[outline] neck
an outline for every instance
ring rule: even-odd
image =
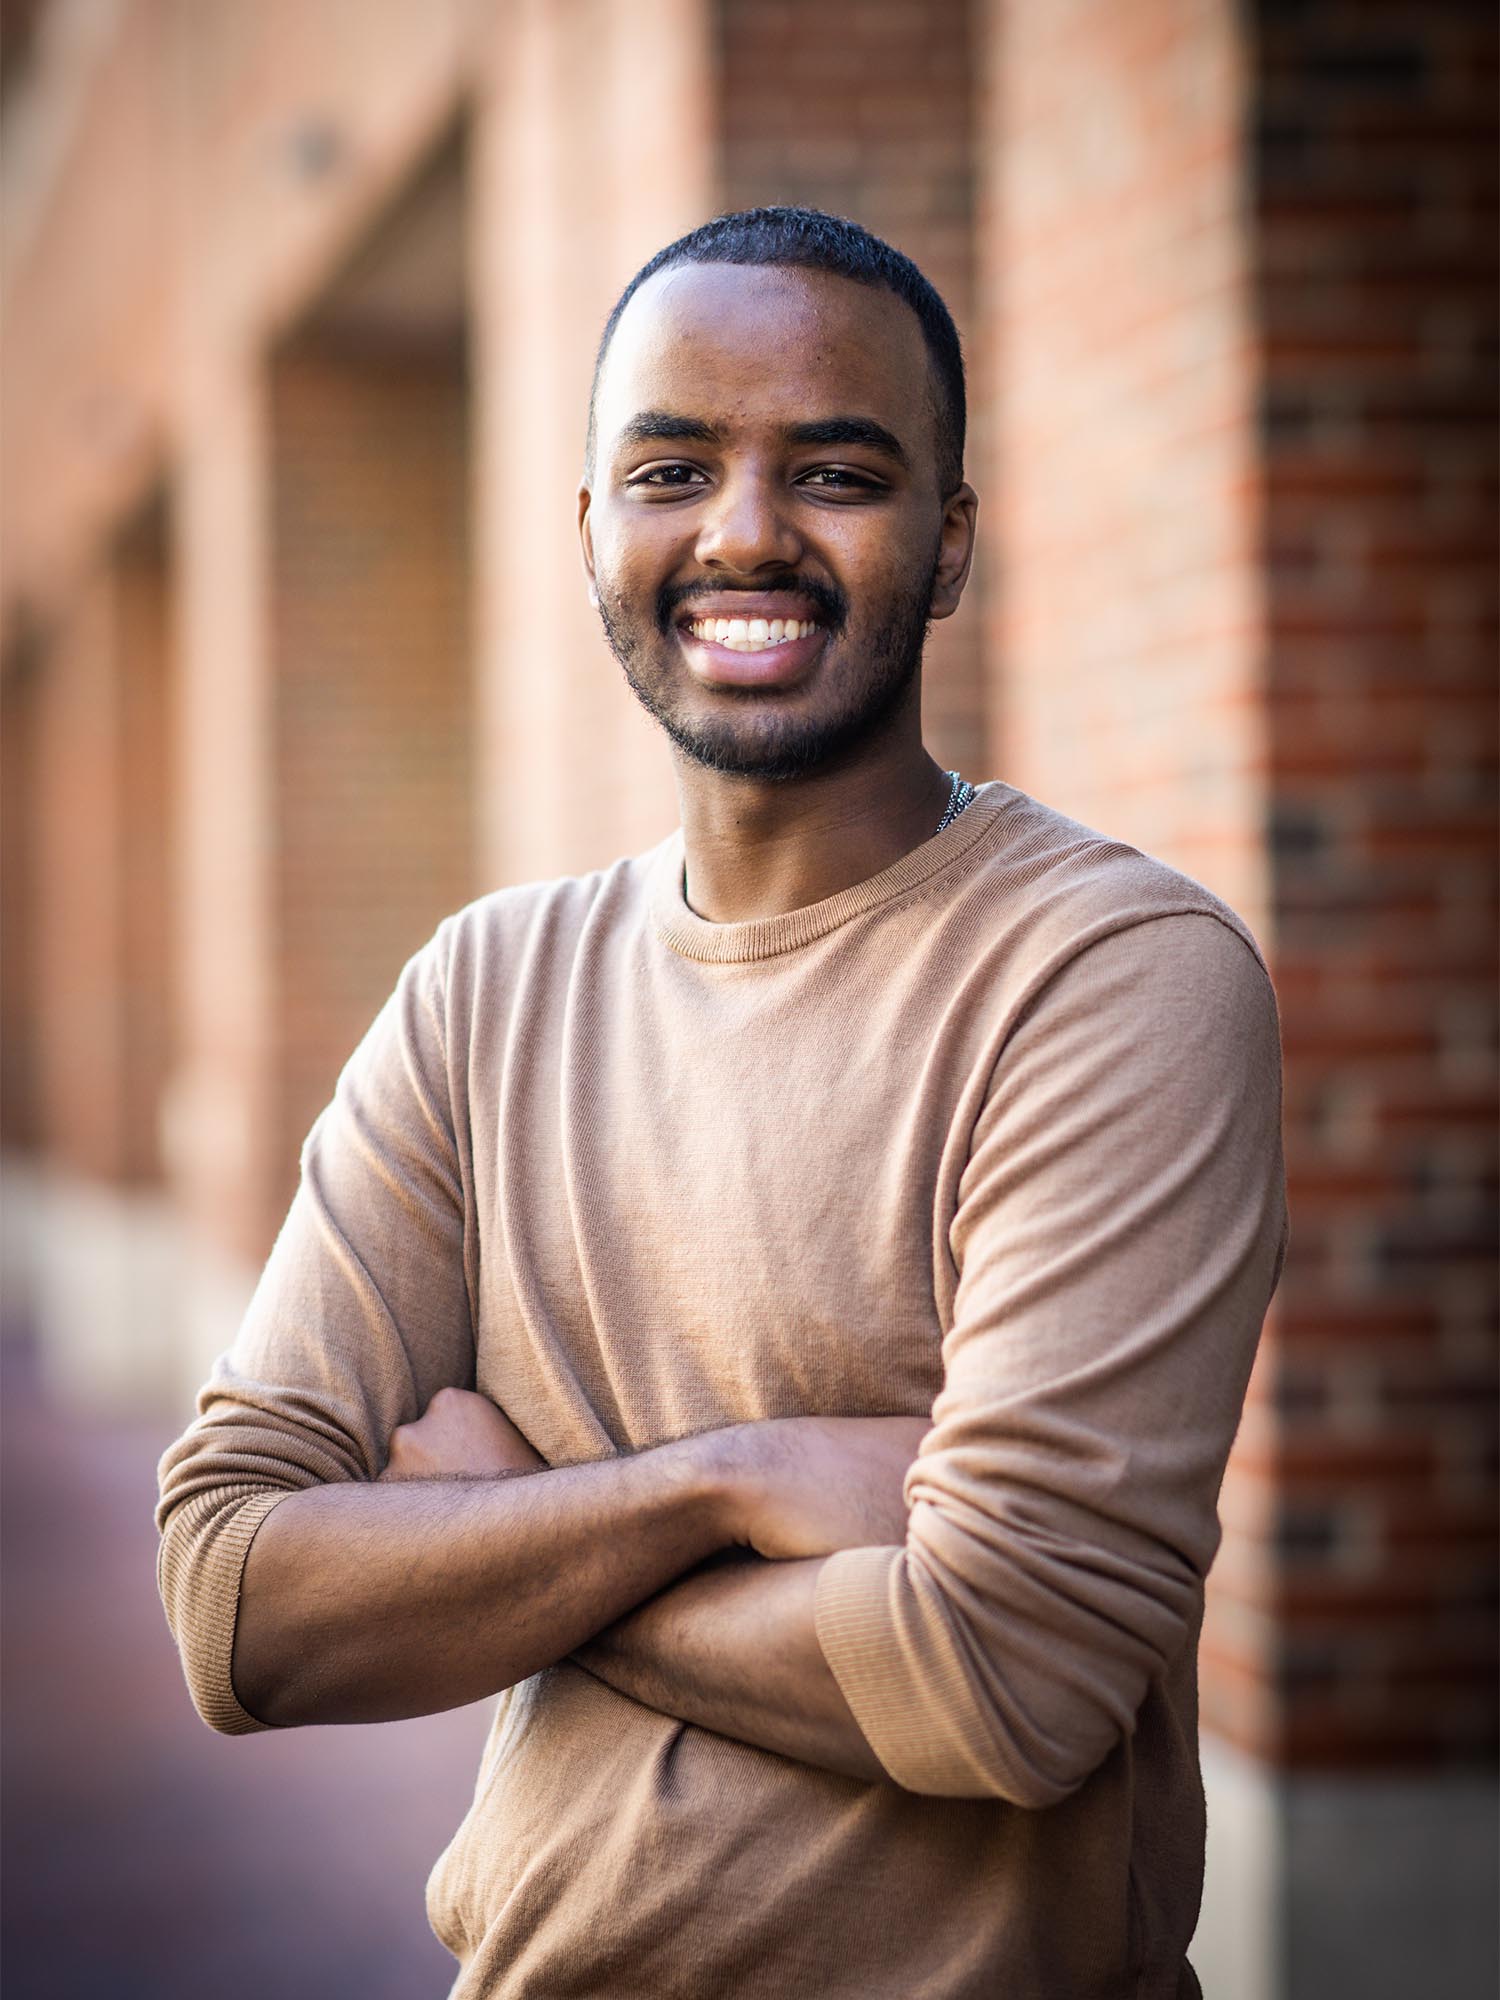
[[[917,739],[886,743],[833,769],[778,783],[725,776],[680,758],[677,772],[686,854],[686,892],[689,906],[707,921],[729,923],[780,915],[813,904],[876,875],[933,835],[950,796],[950,780]]]

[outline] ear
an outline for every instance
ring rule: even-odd
[[[578,527],[582,560],[588,586],[589,603],[597,610],[599,601],[595,573],[595,566],[590,515],[592,494],[586,480],[581,482],[578,491]]]
[[[951,616],[958,607],[971,568],[977,519],[978,497],[966,482],[958,488],[945,504],[936,576],[934,582],[929,614],[934,620]]]

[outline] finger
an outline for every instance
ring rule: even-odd
[[[393,1432],[389,1442],[386,1466],[380,1477],[401,1477],[410,1470],[410,1461],[413,1456],[413,1446],[409,1434],[416,1426],[400,1426]]]

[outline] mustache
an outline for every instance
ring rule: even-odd
[[[789,574],[764,580],[753,586],[739,586],[748,594],[779,592],[794,593],[816,607],[821,621],[833,631],[841,628],[847,616],[848,600],[843,592],[830,584]],[[656,613],[659,630],[665,635],[671,631],[683,606],[698,598],[709,596],[721,597],[732,593],[737,588],[709,579],[676,586],[663,585],[657,594]]]

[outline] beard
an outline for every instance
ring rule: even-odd
[[[680,711],[668,686],[653,683],[645,670],[654,646],[676,646],[675,617],[681,606],[710,587],[662,588],[657,597],[653,630],[632,619],[601,577],[597,582],[599,612],[605,636],[632,692],[679,750],[704,768],[734,776],[781,783],[835,762],[879,735],[906,699],[919,675],[939,557],[935,549],[930,564],[889,603],[862,655],[863,672],[830,712],[810,718],[779,715],[773,705],[780,693],[750,687],[716,689],[718,698],[735,709],[703,722]],[[846,628],[848,606],[842,591],[790,575],[764,584],[764,590],[793,590],[816,605],[831,646]]]

